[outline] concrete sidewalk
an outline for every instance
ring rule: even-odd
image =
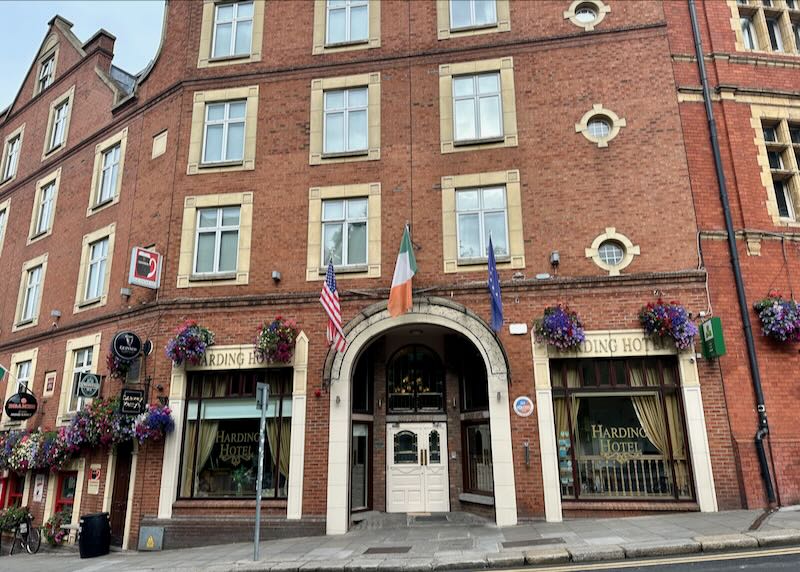
[[[261,561],[252,562],[252,543],[245,543],[166,551],[154,553],[116,552],[96,559],[82,560],[74,552],[62,551],[0,557],[0,569],[7,571],[42,572],[82,570],[89,571],[177,570],[307,572],[385,572],[480,569],[567,562],[585,562],[700,552],[727,551],[779,545],[800,545],[800,510],[781,510],[763,519],[756,530],[750,529],[763,512],[739,510],[716,513],[683,513],[641,517],[567,520],[561,523],[531,522],[503,529],[454,514],[444,516],[382,515],[343,535],[267,541],[261,544]]]

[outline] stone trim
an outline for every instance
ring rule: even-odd
[[[582,134],[588,140],[596,144],[599,148],[607,147],[609,142],[618,135],[621,128],[627,125],[626,120],[620,117],[612,111],[603,107],[602,103],[597,103],[593,105],[591,110],[587,111],[575,125],[575,131]],[[602,138],[596,137],[589,132],[588,127],[589,122],[596,117],[598,117],[607,121],[610,125],[610,131],[608,135]]]
[[[87,208],[87,217],[119,202],[122,184],[127,143],[128,127],[124,127],[121,131],[99,143],[95,147],[94,161],[90,191],[89,204]],[[103,154],[119,143],[120,149],[117,178],[113,196],[111,200],[101,204],[97,204],[97,200],[99,196],[102,182]]]
[[[58,34],[52,33],[45,41],[43,46],[37,59],[37,64],[35,68],[33,98],[41,94],[52,86],[56,79],[59,51]],[[39,90],[39,76],[43,63],[53,55],[53,82],[44,90]]]
[[[60,186],[61,166],[53,172],[42,178],[37,180],[34,194],[34,198],[28,236],[26,244],[29,245],[52,234],[56,214],[57,202]],[[54,182],[55,183],[53,201],[50,217],[46,231],[38,235],[34,234],[39,213],[39,207],[41,195],[43,188]]]
[[[496,10],[497,22],[493,25],[472,28],[458,29],[451,29],[450,24],[450,0],[436,0],[437,22],[437,40],[443,40],[452,38],[467,37],[492,33],[507,32],[511,30],[510,15],[510,0],[496,0]]]
[[[3,246],[7,228],[9,223],[11,200],[11,196],[4,201],[0,203],[0,214],[4,213],[4,221],[0,230],[0,255],[2,255]]]
[[[327,21],[326,0],[314,0],[313,41],[312,54],[316,55],[377,48],[381,47],[381,0],[370,0],[368,7],[368,37],[367,41],[335,45],[326,45],[326,35]]]
[[[752,53],[781,54],[779,55],[796,56],[800,51],[800,46],[797,47],[791,25],[792,19],[788,11],[780,0],[772,7],[766,7],[755,2],[749,5],[739,5],[736,0],[726,0],[728,6],[731,11],[730,25],[735,37],[735,50]],[[777,51],[772,50],[766,21],[767,12],[772,17],[778,17],[784,51]],[[750,49],[745,46],[739,19],[744,16],[751,17],[756,34],[757,50]]]
[[[311,80],[310,124],[309,165],[379,160],[381,155],[381,76],[380,72]],[[364,86],[368,87],[368,105],[367,109],[368,135],[368,149],[362,154],[347,156],[324,157],[323,153],[324,121],[324,91]]]
[[[19,136],[19,148],[16,167],[12,175],[7,180],[0,180],[0,188],[14,181],[16,178],[20,168],[20,161],[22,153],[24,138],[24,132],[26,123],[22,123],[20,126],[6,136],[3,144],[2,155],[0,158],[0,178],[5,173],[8,152],[8,148],[12,140]]]
[[[67,147],[69,129],[71,122],[71,117],[74,106],[75,85],[74,85],[52,101],[49,107],[48,116],[48,120],[41,159],[43,161],[53,156],[62,150]],[[68,104],[67,114],[65,122],[63,142],[58,146],[51,148],[50,143],[55,115],[55,109],[65,102]]]
[[[439,65],[440,141],[442,154],[486,149],[518,146],[518,139],[513,66],[513,58],[509,57],[452,64]],[[493,140],[483,143],[478,141],[473,144],[457,144],[454,137],[453,89],[452,85],[454,76],[484,73],[494,71],[500,72],[501,101],[503,120],[503,135],[501,141]]]
[[[574,0],[570,5],[568,9],[563,12],[563,18],[570,21],[571,23],[587,32],[592,31],[605,18],[606,14],[611,13],[611,7],[605,4],[600,0]],[[597,14],[597,18],[590,22],[580,22],[576,17],[576,13],[579,7],[585,5],[591,5]]]
[[[253,213],[253,192],[194,196],[185,197],[184,205],[178,268],[177,288],[208,287],[230,285],[247,285],[249,280]],[[238,266],[234,274],[229,277],[199,281],[191,281],[193,271],[197,210],[205,207],[240,206],[238,253]]]
[[[518,170],[502,171],[442,177],[441,182],[444,273],[487,271],[487,264],[459,264],[457,232],[456,190],[474,187],[497,185],[504,185],[506,189],[506,204],[509,246],[509,261],[497,262],[498,269],[520,269],[525,267],[524,236],[522,226],[522,211],[520,174]]]
[[[340,199],[360,197],[367,198],[368,204],[367,233],[368,240],[367,249],[367,263],[365,271],[359,272],[339,272],[336,277],[338,281],[356,278],[379,278],[381,271],[381,184],[376,182],[364,184],[344,185],[325,187],[313,187],[309,189],[308,233],[307,244],[307,258],[306,281],[320,281],[325,279],[324,274],[320,274],[320,268],[325,266],[326,262],[321,259],[322,237],[322,201],[329,199]]]
[[[620,271],[624,269],[632,263],[634,256],[640,255],[640,249],[639,245],[634,245],[628,237],[616,231],[615,227],[607,227],[604,232],[597,236],[592,243],[591,247],[585,249],[585,256],[592,259],[595,264],[602,269],[609,272],[610,276],[620,275]],[[612,266],[605,263],[599,256],[599,248],[601,244],[607,240],[619,242],[624,248],[624,255],[622,260],[619,264]]]
[[[94,308],[105,306],[107,302],[114,250],[116,223],[111,224],[83,236],[81,255],[73,314]],[[99,298],[90,301],[84,299],[88,277],[88,268],[91,244],[106,237],[108,238],[108,253],[106,263],[102,294]]]
[[[27,361],[31,361],[28,388],[32,394],[35,388],[36,374],[36,368],[38,356],[38,347],[23,351],[11,354],[3,404],[7,401],[10,396],[16,393],[17,384],[16,377],[18,364]],[[0,424],[0,430],[8,429],[10,425],[15,425],[20,422],[12,422],[4,412]]]
[[[223,58],[215,60],[211,57],[215,10],[217,4],[230,3],[229,0],[204,0],[201,25],[197,67],[198,69],[233,65],[251,63],[261,61],[262,53],[265,7],[265,0],[254,0],[253,7],[253,13],[250,55]]]
[[[164,130],[153,137],[152,145],[151,160],[163,155],[166,151],[168,139],[168,130]]]
[[[100,352],[102,334],[99,332],[75,338],[69,339],[66,343],[64,367],[59,395],[58,414],[56,421],[56,425],[66,425],[70,420],[71,413],[67,409],[72,389],[72,380],[74,369],[74,351],[89,347],[92,347],[92,363],[89,370],[93,373],[97,373],[98,363],[105,357]]]
[[[14,323],[12,327],[12,332],[31,327],[38,325],[39,319],[41,312],[41,305],[43,297],[48,259],[48,253],[44,254],[23,263],[21,274],[16,307],[14,316]],[[22,314],[24,302],[26,281],[27,275],[29,270],[40,265],[42,266],[41,280],[36,303],[36,310],[32,319],[24,323],[20,322]]]

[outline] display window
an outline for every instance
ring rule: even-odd
[[[592,500],[691,500],[693,496],[692,483],[679,383],[677,360],[673,357],[635,359],[574,359],[554,360],[550,361],[561,493],[563,499]]]
[[[59,475],[56,492],[55,513],[63,513],[64,517],[63,522],[68,523],[72,521],[75,497],[77,485],[77,472],[71,471],[69,472],[61,472]]]

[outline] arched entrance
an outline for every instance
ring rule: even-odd
[[[396,318],[390,318],[384,301],[368,307],[349,323],[345,329],[348,345],[344,354],[329,352],[324,369],[325,380],[330,384],[330,410],[327,501],[327,534],[343,534],[348,530],[350,522],[351,469],[352,445],[352,381],[360,356],[374,340],[394,330],[416,326],[426,326],[453,332],[470,344],[482,359],[485,366],[491,446],[491,468],[494,491],[494,512],[498,526],[516,525],[517,514],[510,425],[507,363],[503,350],[495,336],[482,319],[461,305],[446,299],[430,297],[416,300],[412,311]],[[405,427],[407,431],[418,430],[420,435],[426,430],[426,439],[431,438],[426,428]],[[430,442],[426,453],[430,459]]]

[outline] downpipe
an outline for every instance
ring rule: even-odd
[[[688,0],[688,4],[695,48],[695,54],[697,59],[716,172],[719,193],[725,221],[728,244],[735,281],[739,308],[743,327],[752,382],[756,399],[759,427],[754,437],[754,441],[759,463],[761,476],[764,482],[768,503],[772,506],[777,502],[763,440],[770,434],[763,391],[749,312],[741,270],[727,189],[727,185],[722,163],[717,130],[712,107],[696,10],[695,0]]]

